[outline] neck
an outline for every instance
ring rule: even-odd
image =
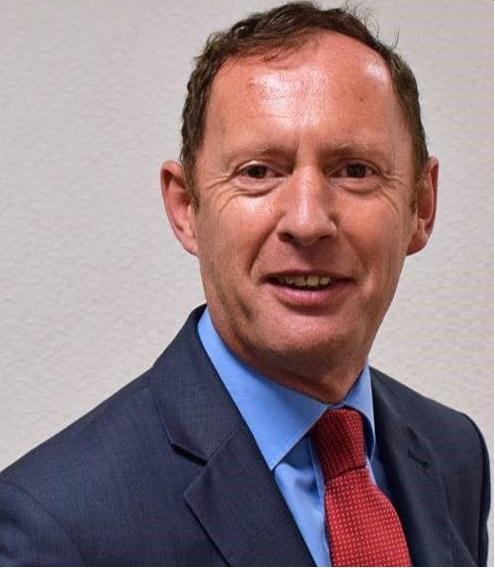
[[[277,361],[269,361],[267,357],[256,358],[236,353],[236,355],[245,361],[249,365],[264,376],[280,384],[309,396],[327,404],[334,404],[344,400],[358,378],[366,363],[366,354],[360,358],[345,358],[339,357],[339,361],[334,361],[327,357],[321,362],[315,361],[313,357],[310,361],[305,361],[299,353],[293,362],[290,357],[284,357]],[[261,366],[258,361],[264,361]]]

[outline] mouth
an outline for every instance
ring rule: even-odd
[[[273,284],[284,286],[300,290],[308,290],[313,291],[327,288],[338,280],[335,278],[331,278],[330,276],[314,274],[306,275],[292,275],[289,274],[285,275],[276,276],[270,279]]]
[[[313,271],[294,271],[280,272],[269,275],[266,280],[276,298],[285,305],[297,310],[323,310],[334,309],[343,302],[352,288],[353,280],[349,277],[320,270]]]

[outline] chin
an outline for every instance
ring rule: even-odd
[[[271,355],[283,362],[299,363],[303,365],[313,364],[324,361],[328,364],[349,350],[349,346],[355,344],[355,340],[352,340],[349,334],[343,333],[326,334],[305,332],[299,332],[296,334],[288,334],[283,332],[275,337],[273,335],[260,345],[261,350],[265,351],[267,356]]]

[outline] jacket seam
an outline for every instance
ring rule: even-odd
[[[26,496],[50,518],[51,518],[72,545],[75,551],[76,551],[85,567],[87,565],[81,552],[71,536],[56,517],[49,511],[46,508],[41,502],[32,495],[25,489],[10,481],[0,480],[0,485],[13,488],[20,493]]]

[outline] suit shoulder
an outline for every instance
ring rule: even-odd
[[[26,491],[35,493],[40,491],[48,496],[55,487],[59,492],[62,482],[70,481],[71,475],[77,472],[77,477],[94,468],[100,469],[102,463],[108,462],[108,454],[122,445],[122,440],[126,438],[131,445],[136,436],[146,435],[147,422],[150,418],[153,402],[148,386],[148,371],[112,395],[86,414],[23,456],[0,473],[0,482],[12,484]]]
[[[396,400],[399,400],[401,404],[417,407],[419,405],[421,409],[435,413],[444,414],[448,416],[453,415],[458,417],[463,416],[462,413],[420,393],[375,368],[371,368],[372,383],[377,388],[386,392],[387,396],[391,397]]]
[[[431,441],[438,437],[445,440],[445,436],[451,435],[457,445],[463,442],[469,445],[484,446],[483,438],[477,426],[470,417],[437,401],[425,396],[376,369],[372,367],[371,372],[375,395],[380,397],[384,403],[400,410],[402,416],[406,418],[408,423],[419,431],[423,431]]]
[[[157,401],[157,383],[162,384],[166,399],[168,394],[166,387],[168,377],[175,375],[190,358],[190,346],[194,344],[196,324],[201,312],[202,307],[192,314],[177,337],[165,350],[151,368],[116,392],[85,415],[25,455],[0,473],[0,482],[13,485],[49,504],[62,501],[57,498],[63,490],[70,494],[81,493],[81,478],[93,492],[97,489],[112,494],[115,490],[115,483],[110,487],[111,480],[124,481],[133,475],[140,479],[143,467],[150,476],[164,474],[153,470],[153,465],[159,468],[170,456],[166,449],[170,446],[164,443],[164,438],[168,436],[163,421],[163,411],[158,408],[161,401]]]

